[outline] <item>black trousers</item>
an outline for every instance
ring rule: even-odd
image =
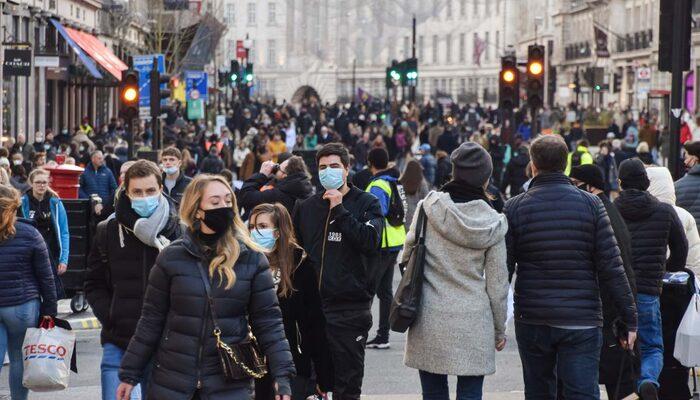
[[[334,379],[333,392],[334,400],[360,400],[361,390],[364,371],[365,348],[368,332],[372,324],[372,318],[370,310],[353,310],[338,312],[326,313],[326,333],[333,366],[333,375]]]
[[[380,264],[375,289],[377,298],[379,299],[379,323],[377,337],[388,340],[389,336],[389,319],[390,309],[393,298],[393,279],[395,266],[399,252],[393,252],[381,251]]]

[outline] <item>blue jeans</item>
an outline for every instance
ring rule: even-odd
[[[450,400],[447,375],[435,374],[420,370],[419,372],[422,390],[423,400]],[[456,400],[482,400],[483,381],[484,376],[458,376],[457,391],[457,395]]]
[[[516,322],[516,337],[523,368],[523,374],[526,399],[557,399],[557,377],[562,383],[563,387],[561,392],[567,400],[599,399],[600,395],[598,386],[600,349],[602,344],[602,335],[601,328],[581,329],[582,330],[556,328],[543,325],[532,325]]]
[[[115,345],[106,342],[103,346],[103,355],[101,365],[102,400],[116,400],[116,394],[118,386],[121,383],[118,375],[121,362],[125,351]],[[146,399],[146,381],[148,374],[144,372],[144,382],[134,388],[131,395],[132,400]]]
[[[26,400],[28,395],[28,390],[22,386],[23,372],[23,364],[22,347],[27,328],[34,328],[38,325],[40,302],[37,298],[28,302],[15,306],[0,307],[0,371],[2,368],[2,363],[7,351],[9,354],[10,364],[9,383],[12,400]]]
[[[641,354],[641,369],[639,385],[648,380],[659,387],[658,379],[663,367],[664,347],[663,343],[662,326],[659,297],[639,293],[637,297],[638,321],[638,331]]]

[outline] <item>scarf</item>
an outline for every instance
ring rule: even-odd
[[[124,229],[131,231],[141,242],[147,245],[161,250],[170,244],[170,240],[159,234],[166,226],[169,220],[170,214],[170,206],[166,198],[161,194],[159,198],[159,203],[153,214],[147,218],[139,217],[131,208],[131,204],[124,192],[119,197],[116,212],[108,218],[116,218],[119,223],[119,230],[120,244],[123,249],[124,245]]]
[[[491,206],[490,200],[487,196],[483,188],[478,188],[459,181],[452,180],[445,184],[440,190],[449,194],[453,202],[458,203],[465,203],[476,200],[482,200]]]

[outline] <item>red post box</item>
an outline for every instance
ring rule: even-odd
[[[50,172],[50,187],[58,194],[61,199],[77,199],[79,196],[79,178],[85,169],[74,165],[68,165],[64,164],[52,168],[50,167],[43,167]]]

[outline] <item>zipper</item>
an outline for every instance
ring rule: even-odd
[[[198,353],[197,364],[197,389],[202,389],[201,374],[201,369],[202,355],[204,344],[206,330],[207,324],[207,318],[209,306],[208,297],[205,301],[205,307],[204,314],[205,318],[201,328],[200,337],[200,341]],[[204,268],[199,262],[197,266],[199,268]],[[205,291],[205,297],[206,295],[206,289]]]
[[[326,247],[328,230],[331,212],[333,211],[329,207],[327,218],[325,223],[323,240],[322,253],[321,266],[319,280],[319,294],[321,290],[323,276],[325,256],[325,251]]]

